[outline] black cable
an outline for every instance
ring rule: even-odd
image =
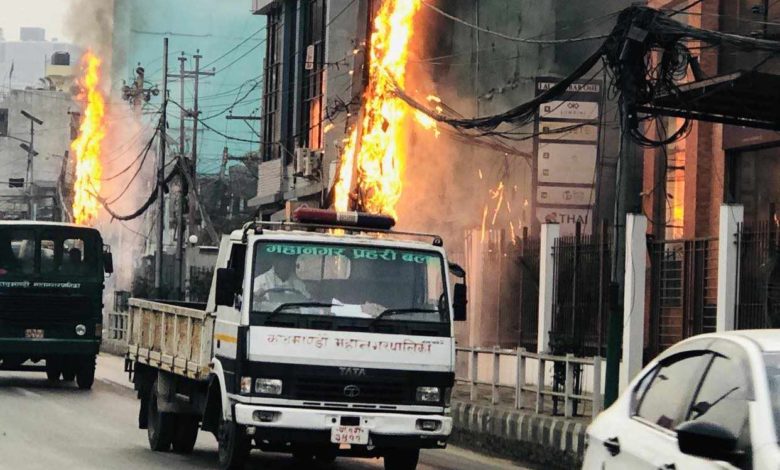
[[[158,188],[155,187],[145,203],[138,209],[132,213],[127,215],[120,215],[114,212],[107,201],[96,194],[91,192],[90,193],[104,208],[115,220],[124,221],[132,220],[142,215],[156,200],[158,196]],[[165,185],[169,184],[179,173],[179,168],[177,165],[164,180]]]

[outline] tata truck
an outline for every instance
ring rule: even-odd
[[[452,429],[450,398],[454,382],[455,355],[453,333],[454,321],[465,320],[466,300],[465,272],[457,265],[448,263],[442,240],[437,236],[395,232],[392,218],[356,213],[341,213],[301,207],[291,222],[252,222],[222,239],[207,305],[130,299],[128,356],[125,364],[140,400],[139,427],[146,430],[151,450],[190,453],[200,430],[212,433],[218,441],[218,462],[221,469],[243,468],[252,449],[291,454],[303,469],[317,462],[331,462],[339,456],[383,458],[385,469],[416,469],[421,448],[444,448]]]
[[[96,356],[99,351],[102,334],[102,303],[105,275],[114,269],[110,251],[103,243],[100,233],[94,229],[70,224],[49,222],[0,221],[0,370],[45,372],[49,380],[76,381],[80,389],[90,389],[94,381]]]

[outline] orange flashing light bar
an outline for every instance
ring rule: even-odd
[[[300,207],[293,212],[293,220],[299,223],[307,223],[327,225],[380,230],[389,230],[394,226],[396,222],[394,218],[386,215],[352,211],[336,211],[304,207]]]

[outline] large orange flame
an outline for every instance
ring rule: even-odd
[[[78,98],[84,107],[81,119],[78,137],[70,145],[76,159],[73,210],[74,221],[78,224],[87,225],[95,221],[99,211],[99,203],[95,196],[99,193],[102,170],[100,159],[102,142],[106,134],[105,113],[105,99],[99,87],[101,79],[101,59],[89,50],[82,59],[83,75],[79,81],[82,91]]]
[[[409,47],[413,31],[413,18],[421,6],[421,0],[385,0],[375,18],[370,47],[369,81],[363,100],[360,125],[352,131],[341,157],[340,171],[334,190],[334,205],[337,210],[348,210],[358,208],[365,211],[396,216],[396,205],[400,199],[403,186],[404,159],[406,139],[405,122],[410,110],[409,106],[394,94],[395,86],[404,87]],[[429,122],[416,117],[426,128],[433,125]]]

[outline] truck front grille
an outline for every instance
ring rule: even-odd
[[[293,394],[296,399],[341,402],[388,404],[402,404],[411,402],[414,398],[409,384],[396,382],[355,380],[343,378],[300,377],[295,381]]]

